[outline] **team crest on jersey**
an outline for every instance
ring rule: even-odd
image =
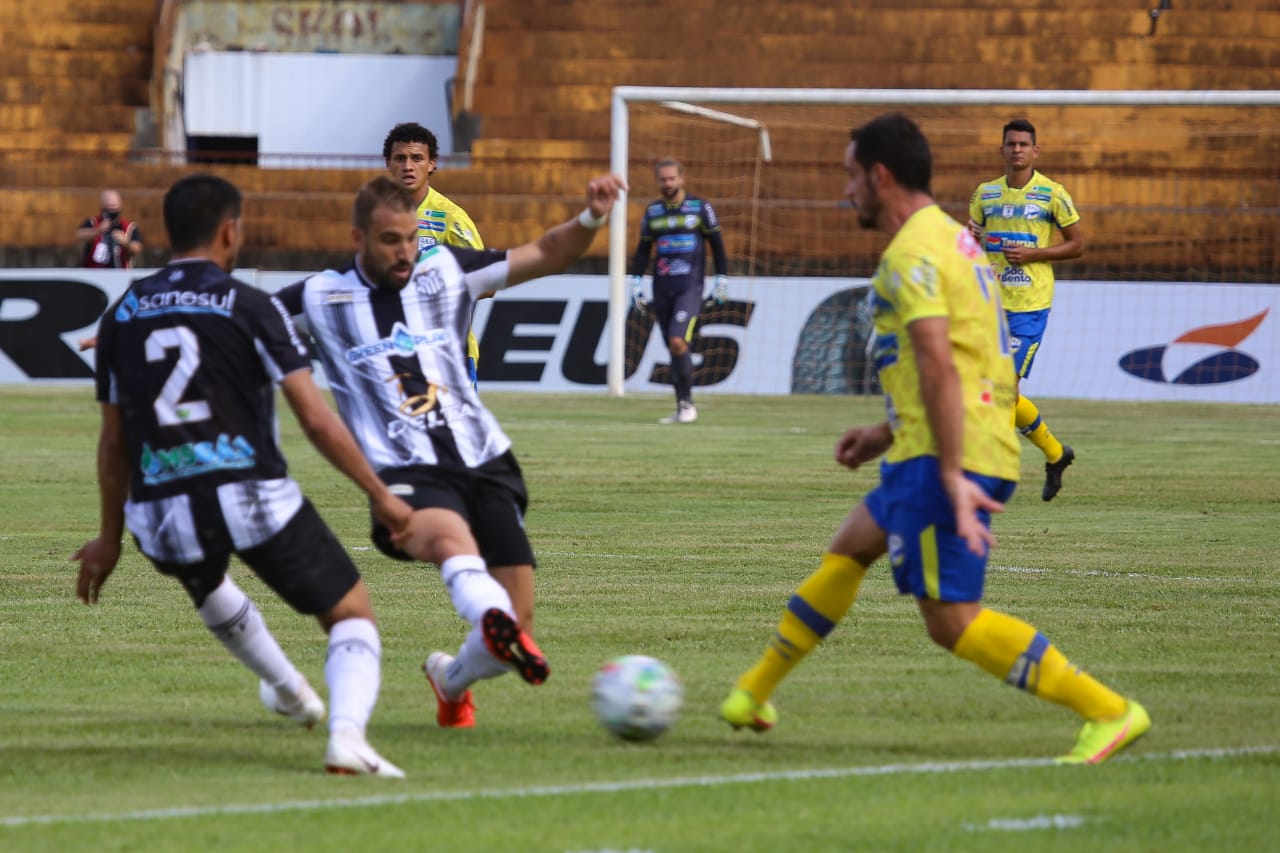
[[[921,259],[920,263],[911,269],[910,276],[911,282],[931,297],[936,295],[937,289],[938,273],[936,267],[927,259]]]
[[[1006,204],[1002,206],[1001,217],[1005,219],[1009,219],[1014,217],[1016,210],[1016,206],[1012,204]]]
[[[445,283],[439,271],[431,267],[414,275],[412,280],[417,293],[424,297],[432,297],[439,293],[444,287]]]

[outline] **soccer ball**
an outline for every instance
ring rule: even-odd
[[[604,727],[622,739],[630,741],[647,741],[658,737],[674,723],[682,703],[682,686],[676,673],[662,661],[644,655],[626,655],[605,663],[595,677],[593,684],[593,704],[597,718]]]

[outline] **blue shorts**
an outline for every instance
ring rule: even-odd
[[[947,602],[979,602],[983,594],[987,557],[974,555],[956,533],[954,511],[940,481],[937,457],[923,456],[896,463],[881,463],[881,484],[864,498],[873,520],[887,533],[888,553],[895,582],[900,593]],[[1017,482],[965,472],[966,477],[981,486],[988,495],[1003,502],[1012,496]],[[990,514],[980,510],[979,516],[984,525],[990,526]]]
[[[1007,312],[1007,316],[1012,354],[1017,375],[1021,378],[1027,378],[1030,374],[1033,362],[1047,327],[1050,309],[1046,308],[1037,311],[1021,312]]]

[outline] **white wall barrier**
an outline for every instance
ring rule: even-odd
[[[1034,396],[1090,399],[1262,403],[1280,403],[1280,285],[1106,282],[1061,282],[1043,346],[1023,387]],[[810,392],[850,393],[862,387],[867,321],[861,306],[868,282],[858,279],[732,279],[729,304],[704,315],[696,351],[716,354],[697,372],[698,393],[780,394]],[[559,276],[525,284],[478,305],[474,329],[480,338],[482,390],[605,393],[607,276]],[[77,340],[94,333],[98,316],[141,273],[73,269],[0,271],[0,384],[90,382],[94,353],[77,353]],[[634,317],[629,320],[638,355],[628,364],[626,390],[669,394],[669,387],[653,377],[668,361],[661,337]],[[237,271],[240,278],[272,291],[302,277],[304,273]]]

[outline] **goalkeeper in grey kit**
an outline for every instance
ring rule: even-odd
[[[722,305],[727,295],[726,258],[719,221],[710,202],[685,193],[683,165],[675,159],[665,158],[655,164],[655,174],[662,197],[649,204],[642,218],[639,243],[631,266],[632,302],[641,315],[651,308],[671,356],[671,376],[677,404],[675,413],[659,420],[666,424],[694,422],[698,415],[692,399],[693,366],[690,346],[704,301],[703,288],[706,245],[712,249],[716,274],[712,299]],[[644,298],[642,278],[648,266],[651,250],[656,243],[657,251],[653,274],[652,303]]]

